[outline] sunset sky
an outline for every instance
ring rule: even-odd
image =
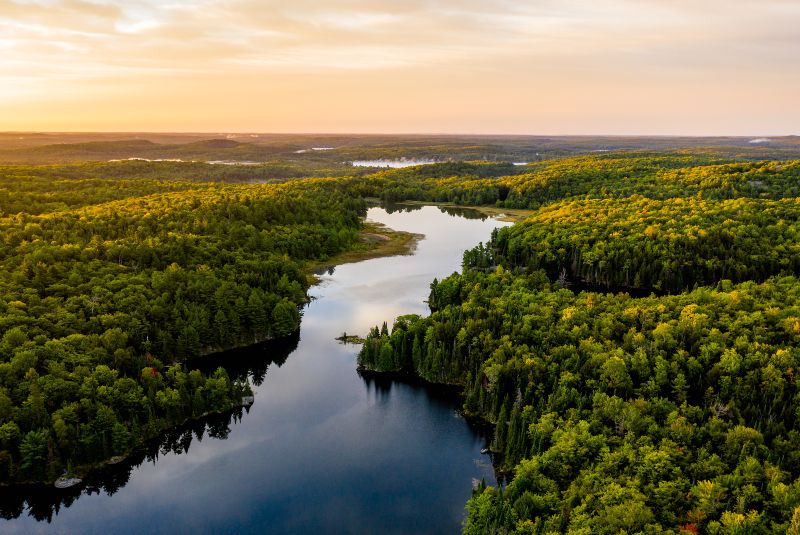
[[[713,134],[758,135],[800,134],[800,2],[796,0],[437,0],[132,0],[0,0],[0,130],[99,131],[307,132],[578,134]]]

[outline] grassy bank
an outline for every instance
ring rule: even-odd
[[[393,230],[377,222],[366,221],[362,230],[359,234],[360,242],[350,250],[339,253],[322,261],[310,263],[306,268],[314,284],[318,279],[317,274],[326,269],[344,264],[353,263],[374,258],[412,254],[418,242],[424,235]]]

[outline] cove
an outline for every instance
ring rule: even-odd
[[[474,479],[496,484],[489,456],[479,453],[489,439],[459,415],[460,400],[452,391],[417,383],[362,377],[356,371],[357,346],[334,341],[343,332],[365,335],[370,327],[406,313],[427,314],[426,302],[430,282],[460,269],[462,251],[490,238],[491,230],[508,224],[471,212],[426,207],[371,208],[367,217],[390,228],[425,235],[413,255],[380,258],[338,266],[321,275],[321,283],[309,290],[313,299],[305,309],[299,337],[216,355],[214,364],[224,365],[232,375],[249,375],[254,385],[255,403],[249,410],[188,424],[169,433],[148,452],[124,466],[91,480],[85,488],[63,491],[43,489],[29,497],[9,488],[0,493],[0,531],[7,533],[221,533],[458,533]]]

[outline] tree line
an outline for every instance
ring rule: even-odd
[[[359,366],[376,371],[412,371],[430,382],[461,385],[465,412],[486,419],[496,427],[491,447],[498,467],[513,476],[507,488],[479,486],[468,503],[464,533],[713,533],[800,533],[800,351],[800,292],[796,190],[799,162],[718,163],[693,155],[651,158],[613,155],[542,162],[533,175],[421,183],[421,197],[445,193],[458,202],[471,187],[483,193],[509,188],[494,204],[535,208],[528,220],[495,232],[488,242],[464,253],[463,271],[431,284],[429,317],[403,316],[370,332],[359,356]],[[600,291],[582,291],[582,283],[600,284]]]
[[[312,180],[270,185],[239,185],[184,182],[173,185],[144,179],[120,185],[126,196],[115,200],[103,199],[112,186],[103,180],[86,179],[87,186],[70,189],[56,181],[50,191],[64,200],[65,208],[14,213],[0,217],[0,453],[0,482],[51,481],[66,471],[79,474],[89,466],[113,456],[124,455],[164,429],[205,413],[224,411],[240,404],[250,387],[239,379],[231,379],[223,366],[206,374],[192,369],[191,358],[296,332],[309,283],[305,265],[356,245],[364,202],[330,191],[324,182]],[[28,191],[47,189],[41,181],[27,182]]]

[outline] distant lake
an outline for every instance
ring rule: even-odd
[[[158,162],[189,163],[204,163],[212,165],[231,165],[229,166],[243,165],[247,166],[264,165],[269,162],[249,161],[227,160],[215,160],[211,161],[195,160],[185,160],[178,158],[160,158],[152,159],[140,157],[131,157],[123,159],[114,159],[108,160],[109,163],[129,161]]]
[[[373,167],[396,168],[400,168],[437,163],[437,161],[429,159],[399,159],[395,160],[385,159],[379,159],[375,160],[358,160],[351,162],[353,166],[362,167]]]
[[[308,153],[306,152],[315,151],[330,151],[336,149],[333,147],[313,147],[310,149],[302,149],[294,151],[294,153],[299,154]]]
[[[473,481],[485,478],[488,484],[496,484],[490,456],[479,453],[489,439],[482,429],[470,424],[457,412],[462,402],[452,390],[385,378],[367,379],[356,373],[357,346],[340,344],[334,339],[344,332],[365,335],[370,327],[406,313],[426,314],[430,282],[460,269],[462,251],[488,239],[493,228],[509,225],[466,210],[445,211],[429,206],[388,211],[382,208],[369,209],[368,218],[392,228],[426,235],[412,255],[383,258],[339,266],[321,275],[321,283],[309,290],[314,299],[304,310],[300,336],[220,354],[198,364],[206,367],[225,366],[233,376],[248,376],[254,385],[255,403],[251,408],[189,424],[167,434],[144,453],[88,481],[87,486],[65,490],[43,487],[36,489],[0,488],[1,533],[95,533],[99,534],[202,533],[335,534],[339,533],[440,534],[459,533]]]

